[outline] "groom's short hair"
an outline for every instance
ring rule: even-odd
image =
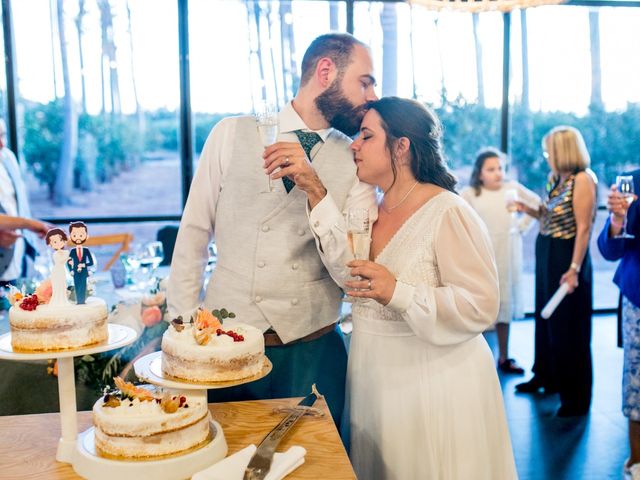
[[[326,57],[331,59],[337,67],[339,74],[343,73],[344,71],[351,62],[351,55],[353,50],[356,45],[367,46],[348,33],[328,33],[320,36],[313,40],[303,56],[301,71],[301,85],[304,86],[312,77],[319,60]]]

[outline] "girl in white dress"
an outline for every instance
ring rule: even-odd
[[[522,318],[524,314],[521,295],[522,257],[522,236],[529,228],[533,219],[527,215],[519,215],[515,212],[516,206],[515,201],[521,201],[535,209],[540,205],[540,197],[514,180],[504,180],[504,155],[496,149],[489,148],[480,152],[477,156],[472,173],[469,186],[461,191],[461,196],[470,204],[487,226],[495,254],[500,288],[500,307],[495,325],[498,341],[499,356],[498,361],[498,368],[505,373],[523,374],[524,370],[513,358],[509,358],[508,343],[511,318]]]
[[[51,246],[54,250],[53,257],[53,266],[51,274],[52,296],[49,305],[56,306],[70,305],[67,295],[67,263],[69,256],[69,252],[65,248],[67,240],[67,234],[61,229],[55,228],[48,231],[45,237],[47,245]]]
[[[481,333],[495,321],[499,302],[498,280],[491,243],[482,221],[463,199],[454,193],[455,180],[444,166],[437,117],[418,102],[389,96],[370,104],[352,148],[360,180],[377,186],[386,193],[378,209],[378,218],[372,229],[371,261],[350,260],[345,271],[348,246],[343,216],[327,192],[304,164],[296,165],[296,185],[307,193],[311,209],[309,223],[317,239],[320,254],[334,279],[346,287],[348,295],[359,297],[353,306],[353,327],[348,366],[348,405],[351,421],[351,458],[358,478],[370,480],[383,479],[511,480],[517,477],[501,392],[491,352]]]

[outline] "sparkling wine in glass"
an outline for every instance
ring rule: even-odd
[[[616,181],[617,190],[626,202],[629,207],[635,198],[634,193],[634,187],[633,176],[629,175],[620,175],[622,176],[617,176]],[[626,211],[621,232],[620,234],[615,236],[614,238],[626,238],[631,239],[636,237],[634,235],[627,233],[627,218],[628,206]]]
[[[256,109],[255,117],[258,131],[263,147],[266,147],[276,142],[279,130],[278,111],[273,105],[265,104]],[[273,190],[272,184],[270,176],[267,176],[267,192],[272,192]],[[263,161],[262,157],[260,160]]]
[[[347,214],[347,231],[350,247],[356,260],[368,260],[370,249],[370,233],[369,210],[365,208],[350,208]]]
[[[370,250],[370,231],[369,210],[365,208],[350,208],[347,213],[346,217],[347,223],[347,232],[349,245],[356,260],[369,260]],[[359,299],[348,296],[343,301],[350,302],[359,301]],[[361,281],[361,276],[356,278]]]

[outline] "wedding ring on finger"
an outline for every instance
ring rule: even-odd
[[[371,290],[372,288],[372,282],[370,278],[368,281],[368,290]]]
[[[290,163],[288,155],[287,158],[286,156],[283,164],[285,167],[289,166]]]

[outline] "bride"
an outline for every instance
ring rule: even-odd
[[[67,281],[66,276],[69,251],[65,249],[67,240],[67,236],[63,230],[58,228],[53,228],[47,232],[45,239],[47,244],[54,249],[53,258],[53,266],[51,275],[52,295],[49,305],[57,305],[61,306],[70,304],[67,295]]]
[[[351,457],[358,479],[465,479],[508,480],[517,478],[501,391],[490,350],[481,333],[495,321],[499,299],[497,275],[491,244],[481,220],[454,191],[455,180],[443,163],[439,123],[434,114],[416,101],[390,97],[371,103],[352,148],[360,180],[377,186],[386,194],[377,209],[377,220],[372,229],[370,260],[351,260],[343,217],[309,165],[298,163],[287,171],[309,198],[310,220],[323,260],[336,281],[345,287],[349,295],[360,298],[353,304],[353,326],[347,378]]]

